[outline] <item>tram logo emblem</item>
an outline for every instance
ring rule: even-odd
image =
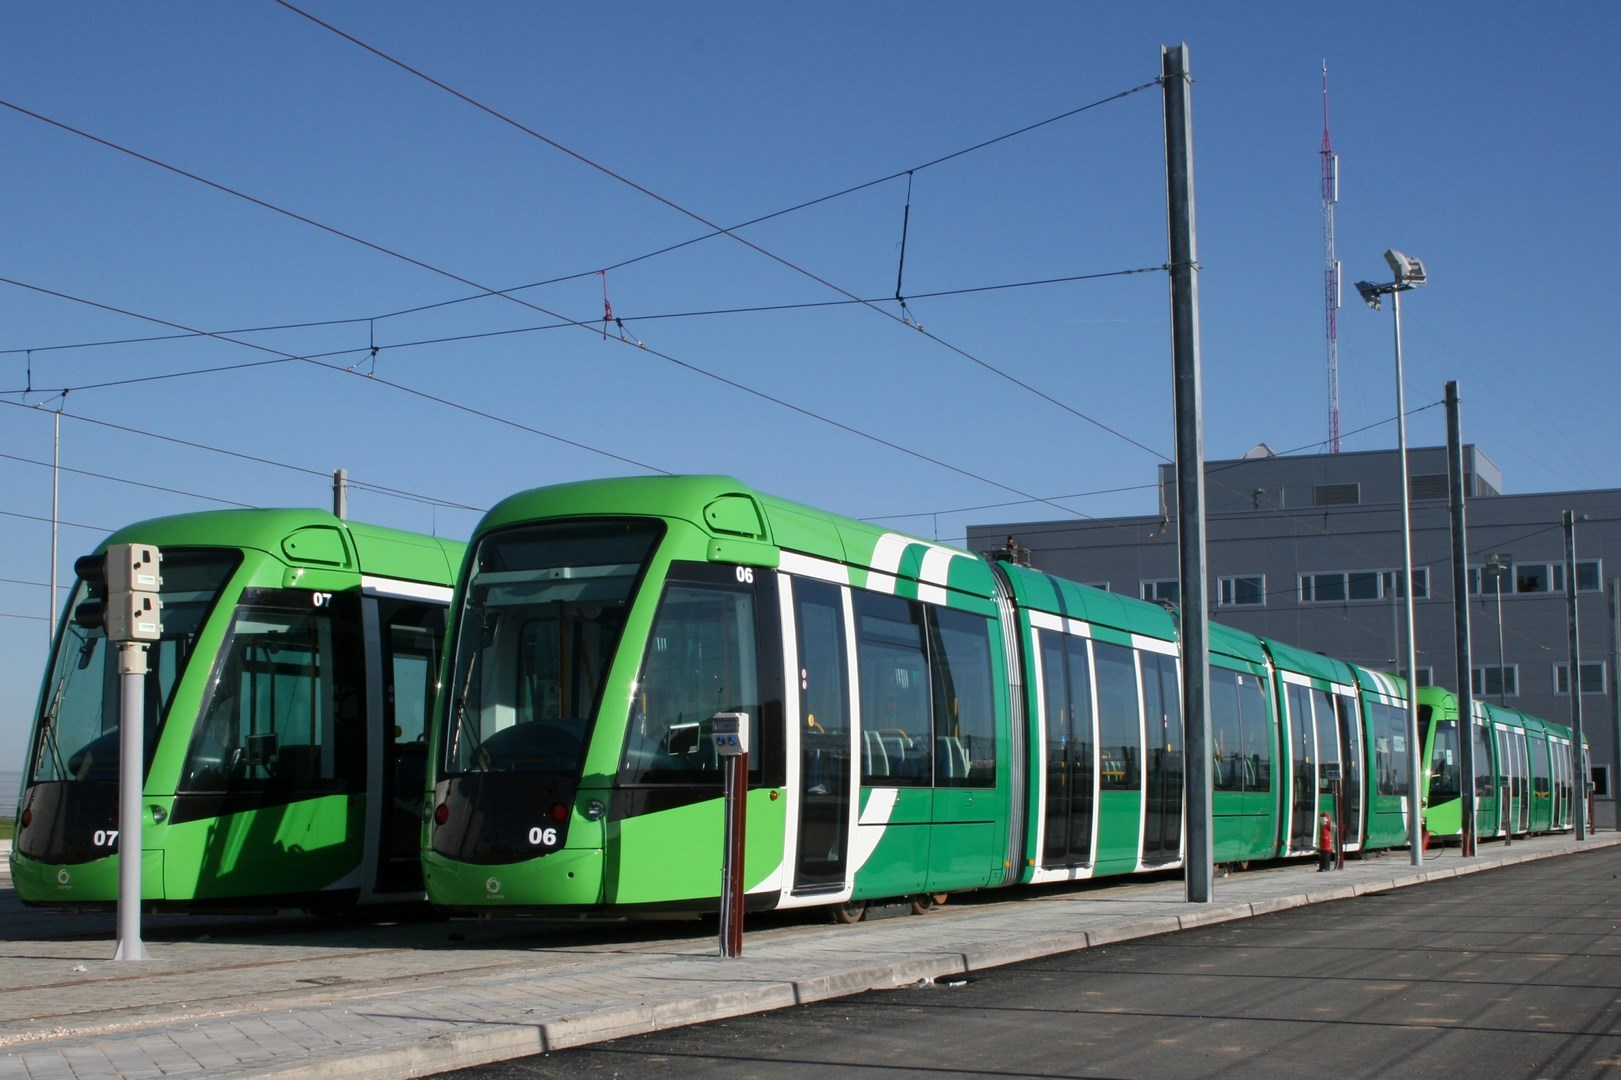
[[[70,871],[64,867],[57,872],[56,879],[59,885],[65,887],[69,885],[71,878]]]
[[[485,885],[487,894],[494,896],[499,894],[502,887],[502,883],[500,879],[492,876],[486,880]]]

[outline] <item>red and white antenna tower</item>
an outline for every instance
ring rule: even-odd
[[[1321,155],[1322,161],[1322,208],[1324,229],[1325,281],[1325,324],[1328,370],[1329,426],[1329,451],[1338,454],[1341,449],[1338,376],[1337,311],[1340,305],[1340,264],[1336,257],[1335,239],[1334,208],[1338,198],[1338,176],[1337,157],[1332,150],[1328,120],[1328,85],[1325,59],[1323,63],[1323,103],[1324,125]]]

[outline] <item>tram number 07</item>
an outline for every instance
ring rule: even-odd
[[[120,830],[97,830],[93,833],[92,840],[93,846],[100,848],[104,847],[109,848],[115,847]]]
[[[530,829],[528,835],[529,842],[532,846],[553,848],[557,846],[559,838],[558,829],[551,827],[534,826]]]

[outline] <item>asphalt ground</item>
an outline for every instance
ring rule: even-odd
[[[1346,863],[1345,870],[1319,875],[1313,860],[1217,878],[1211,904],[1188,904],[1180,879],[964,895],[923,916],[896,913],[844,928],[805,917],[749,917],[742,957],[721,958],[713,932],[694,921],[619,923],[446,921],[422,918],[334,925],[304,918],[147,918],[143,924],[147,961],[113,961],[116,921],[109,915],[75,916],[25,909],[0,877],[0,1078],[273,1077],[295,1080],[419,1076],[692,1024],[952,977],[1045,957],[1544,859],[1549,895],[1559,895],[1559,876],[1607,859],[1621,873],[1621,835],[1605,831],[1578,842],[1569,836],[1487,845],[1467,860],[1454,847],[1430,854],[1419,868],[1404,851]]]
[[[1336,1080],[1449,1080],[1453,1078],[1614,1080],[1621,1066],[1621,847],[1577,857],[1536,862],[1032,960],[945,979],[643,1035],[443,1074],[438,1080],[683,1080],[843,1080],[1037,1078],[1048,1080],[1288,1080],[1329,1075]]]

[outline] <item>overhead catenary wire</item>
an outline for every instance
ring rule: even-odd
[[[199,176],[186,170],[48,117],[10,102],[0,99],[0,105],[56,127],[165,170],[205,185],[213,189],[251,203],[341,238],[350,240],[378,253],[404,261],[408,264],[480,289],[489,288],[459,274],[435,266],[417,258],[394,251],[386,246],[369,241],[342,230],[217,182]],[[679,359],[668,353],[646,346],[643,342],[626,339],[622,342],[677,366],[806,416],[952,471],[968,478],[982,481],[1040,502],[1040,497],[961,468],[950,465],[917,451],[912,451],[888,440],[835,420],[738,381],[711,371],[697,364]],[[1163,459],[1164,455],[1145,446],[1096,419],[1070,407],[1046,394],[939,338],[918,328],[926,336],[953,351],[992,371],[1011,382],[1117,437]],[[270,353],[281,357],[316,362],[280,350],[220,334],[208,332],[164,319],[152,317],[149,321]],[[490,289],[491,294],[595,333],[595,329],[589,321],[574,319],[516,296]],[[492,414],[453,403],[445,399],[437,399],[432,395],[391,383],[397,387],[431,400],[435,400],[524,429],[538,431],[516,422],[506,421]],[[0,278],[0,282],[35,289],[40,292],[76,299],[47,288],[32,286],[7,278]],[[110,305],[98,303],[94,305],[116,313],[135,314]],[[853,300],[860,300],[831,283],[823,283]],[[894,316],[871,304],[862,302],[871,309],[879,311],[890,318]],[[665,470],[636,463],[640,467],[656,472],[665,472]],[[560,438],[547,433],[540,433],[549,438]],[[813,275],[808,275],[818,281],[824,280]],[[1066,508],[1059,508],[1068,513],[1074,513]],[[742,242],[757,249],[757,245]]]
[[[0,355],[14,355],[26,352],[60,351],[239,336],[262,332],[374,323],[380,316],[240,329],[230,329],[57,344],[27,348],[0,348]],[[878,303],[881,297],[793,302],[613,316],[615,323],[627,323],[797,311]],[[301,353],[305,358],[324,359],[381,351],[465,342],[576,327],[577,320],[561,319],[544,324],[392,342],[378,346],[374,339],[367,345],[314,353]],[[911,299],[933,299],[1066,284],[1163,272],[1164,266],[1158,265],[938,290],[915,294]],[[66,389],[99,389],[195,374],[207,374],[286,362],[283,358],[183,371],[166,375],[134,377],[73,386]],[[30,378],[28,387],[0,390],[0,394],[47,392],[32,387]]]
[[[595,333],[594,320],[574,319],[516,295],[516,290],[498,289],[289,209],[7,100],[0,99],[0,106],[197,183],[405,263],[479,290],[482,295],[503,299]],[[1077,409],[974,354],[784,258],[593,162],[596,168],[681,213],[843,296],[846,300],[914,329],[930,340],[996,376],[1160,460],[1171,460],[1161,451],[1155,450],[1096,418]],[[403,68],[464,100],[574,157],[579,154],[402,64]],[[690,370],[714,377],[707,370],[692,364],[682,364]],[[186,327],[198,335],[220,337],[224,336]],[[1115,100],[1134,90],[1104,100]],[[654,353],[664,359],[672,359],[663,353]],[[643,343],[626,341],[640,348]]]
[[[918,330],[924,336],[970,362],[1113,436],[1167,462],[1171,458],[1045,392],[976,355],[924,329],[900,314],[893,313],[876,303],[861,300],[854,293],[741,235],[737,230],[718,225],[706,217],[637,182],[347,32],[295,6],[287,0],[275,0],[280,5],[388,63],[497,120],[595,170],[719,234],[729,238],[785,268],[818,283],[884,317]],[[1052,122],[1114,102],[1159,85],[1157,79],[1108,96],[1054,118],[944,156],[922,167],[932,166]],[[917,166],[894,176],[917,171]]]
[[[266,201],[204,178],[196,174],[160,161],[150,156],[118,145],[110,141],[90,134],[72,126],[60,123],[31,110],[6,102],[0,102],[17,111],[72,133],[87,138],[109,148],[130,154],[143,161],[158,167],[167,169],[189,179],[199,182],[225,193],[244,199],[264,208],[280,213],[302,222],[362,245],[383,254],[402,259],[410,264],[442,274],[479,290],[486,295],[495,295],[514,300],[558,319],[566,324],[578,326],[585,325],[579,320],[573,320],[544,308],[510,296],[507,292],[488,288],[461,276],[434,266],[384,246],[367,241],[349,232],[326,225],[304,215],[284,209]],[[846,431],[859,436],[871,439],[881,444],[904,453],[909,453],[933,464],[950,469],[968,477],[986,482],[997,483],[978,474],[952,466],[936,458],[913,451],[899,445],[890,440],[879,438],[850,425],[846,425],[777,397],[747,386],[737,381],[716,375],[698,366],[682,361],[656,350],[649,350],[661,358],[717,380],[725,384],[752,394],[766,400],[813,418],[829,423]],[[1077,416],[1126,441],[1138,446],[1151,454],[1164,458],[1165,456],[1125,436],[1097,420],[1067,406],[1053,398],[1040,392],[977,358],[935,337],[940,343],[958,352],[979,364],[1024,388],[1063,408]],[[846,297],[848,302],[866,304],[871,307],[871,302],[865,300],[837,287],[813,274],[807,272],[791,263],[740,237],[733,238],[755,250],[788,266],[837,291]],[[677,209],[698,221],[702,222],[719,232],[731,235],[727,230],[721,229],[697,215],[678,207],[658,195],[636,185],[632,184],[653,197]],[[1144,88],[1155,85],[1155,83],[1146,83],[1142,86],[1104,100],[1116,100]],[[552,141],[510,120],[510,118],[502,117],[536,137],[553,145]],[[1090,106],[1086,106],[1064,115],[1073,115],[1104,102],[1097,102]],[[960,151],[937,160],[944,160],[971,151],[969,150]],[[1011,136],[1016,132],[978,145],[987,145]],[[1026,494],[1018,489],[1009,487],[1005,485],[999,485],[1016,494]],[[443,402],[446,400],[433,395],[423,394],[422,396]],[[1056,507],[1066,513],[1078,513],[1069,508],[1065,507]],[[375,358],[377,346],[374,341],[371,347],[373,357]],[[408,392],[422,393],[407,387],[400,387]],[[463,98],[473,104],[478,104],[458,93],[457,96]],[[605,169],[623,182],[629,182]],[[1039,497],[1026,495],[1036,501],[1040,501]],[[406,68],[421,77],[425,77],[412,69]],[[266,350],[277,354],[281,350]],[[223,335],[213,334],[217,338],[223,338]],[[500,115],[488,109],[494,115]],[[441,87],[448,91],[449,87]],[[249,344],[241,342],[235,342],[239,344]],[[290,358],[290,354],[282,354]],[[566,148],[558,147],[568,152]],[[299,359],[308,359],[306,356]],[[639,347],[641,342],[636,342]],[[1041,125],[1030,125],[1033,127]],[[929,337],[934,338],[934,334]]]

